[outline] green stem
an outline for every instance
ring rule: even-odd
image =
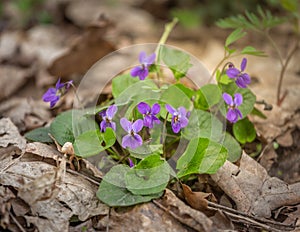
[[[171,22],[165,25],[165,28],[163,34],[160,39],[158,43],[158,45],[155,51],[156,55],[157,54],[156,60],[158,63],[159,59],[159,56],[160,46],[165,44],[169,36],[169,35],[177,23],[178,22],[178,18],[174,18]]]
[[[165,25],[165,28],[163,33],[159,41],[155,51],[156,57],[156,64],[160,64],[160,50],[161,46],[165,44],[171,32],[177,23],[179,19],[175,18],[171,22]],[[157,74],[158,86],[160,86],[159,82],[160,82],[161,73],[161,69],[159,67],[157,70]]]

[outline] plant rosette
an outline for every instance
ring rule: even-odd
[[[102,70],[104,74],[111,74],[112,78],[107,77],[107,84],[111,80],[112,98],[88,108],[82,109],[75,109],[59,114],[54,120],[49,127],[39,128],[30,132],[25,135],[27,139],[32,141],[51,142],[47,134],[51,134],[61,146],[68,142],[73,144],[75,155],[84,158],[95,156],[102,157],[98,166],[105,174],[97,192],[98,199],[111,206],[127,206],[149,201],[162,195],[171,180],[181,179],[200,174],[213,174],[223,165],[226,160],[233,162],[237,161],[241,155],[243,143],[254,141],[256,134],[255,129],[247,116],[254,110],[255,96],[248,87],[251,81],[250,76],[245,72],[247,59],[243,57],[239,70],[231,63],[218,70],[216,82],[210,84],[210,75],[206,68],[193,56],[177,48],[160,43],[156,44],[136,45],[122,49],[97,62],[92,69]],[[55,88],[50,88],[43,97],[45,101],[50,102],[51,109],[68,90],[70,86],[74,87],[72,82],[63,83],[59,80]],[[106,63],[121,59],[126,59],[116,71],[107,70]],[[89,81],[89,71],[79,84],[76,94],[81,95],[81,85]],[[105,85],[103,81],[99,87],[99,97]],[[131,58],[125,57],[121,54],[132,54]],[[245,129],[252,132],[245,134]],[[112,73],[122,73],[117,76]],[[228,81],[223,81],[225,75]]]

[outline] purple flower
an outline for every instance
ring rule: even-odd
[[[73,80],[69,81],[65,83],[61,83],[60,80],[61,80],[60,77],[56,84],[55,88],[52,87],[48,89],[44,95],[43,94],[42,100],[46,102],[50,102],[50,108],[54,107],[57,102],[59,101],[60,97],[64,95],[68,90],[72,84],[73,82]]]
[[[241,70],[240,70],[236,68],[232,65],[227,69],[226,74],[227,74],[229,78],[231,78],[235,79],[236,85],[241,88],[246,88],[249,83],[250,85],[251,81],[250,77],[247,73],[243,73],[246,67],[247,63],[247,59],[245,58],[244,57],[241,63]]]
[[[131,168],[135,167],[134,166],[134,165],[133,161],[129,158],[128,159],[130,169]]]
[[[232,123],[233,123],[237,122],[239,117],[242,118],[242,115],[240,111],[237,107],[241,105],[243,101],[243,98],[241,94],[239,93],[234,94],[234,99],[232,99],[232,96],[226,93],[223,93],[223,98],[227,105],[229,105],[229,109],[227,113],[226,118]]]
[[[142,64],[139,66],[135,67],[132,69],[131,70],[131,76],[135,77],[138,76],[140,80],[143,80],[148,76],[149,72],[149,66],[153,64],[155,60],[156,56],[156,54],[154,53],[147,57],[146,53],[144,51],[140,53],[139,58],[139,62]]]
[[[160,122],[160,121],[155,115],[159,113],[160,111],[160,105],[157,103],[155,103],[152,107],[152,109],[147,103],[143,102],[140,102],[137,106],[138,111],[142,114],[143,114],[144,119],[143,122],[145,127],[153,128],[154,124],[155,123],[159,124]]]
[[[122,127],[128,134],[123,137],[122,140],[122,147],[124,148],[128,147],[132,149],[134,149],[142,145],[143,142],[141,136],[138,134],[137,133],[142,130],[143,124],[143,120],[139,119],[134,122],[131,122],[129,121],[125,118],[121,118],[120,123]]]
[[[116,123],[112,121],[112,119],[116,113],[118,109],[117,110],[117,106],[113,105],[112,105],[105,111],[103,111],[99,113],[102,118],[102,120],[100,124],[100,128],[102,132],[105,132],[107,127],[109,127],[113,129],[115,132],[116,128]]]
[[[174,109],[173,107],[168,104],[166,104],[166,108],[169,113],[172,114],[172,119],[171,123],[172,129],[174,133],[178,133],[180,130],[180,129],[185,127],[188,125],[188,121],[186,109],[183,107],[179,107],[178,110]]]

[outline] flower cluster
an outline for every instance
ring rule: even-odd
[[[50,102],[50,108],[53,108],[59,100],[69,89],[73,82],[73,80],[69,81],[65,83],[61,83],[61,79],[59,79],[56,84],[54,89],[53,87],[49,88],[43,96],[42,99],[46,102]]]
[[[145,127],[151,129],[154,127],[154,124],[159,124],[161,123],[157,115],[160,111],[160,106],[157,102],[151,107],[150,105],[144,102],[140,102],[137,106],[138,111],[143,115],[143,119],[138,119],[135,121],[130,121],[124,117],[120,119],[120,125],[127,133],[122,139],[121,144],[123,148],[128,148],[135,149],[143,144],[143,140],[139,132]],[[174,133],[178,133],[180,130],[188,125],[188,113],[184,107],[179,107],[177,110],[170,105],[166,104],[166,110],[172,115],[171,126]],[[99,113],[102,118],[100,125],[100,129],[103,133],[109,127],[116,131],[116,123],[112,120],[118,110],[116,105],[112,105],[105,110]]]
[[[243,98],[241,94],[239,93],[234,94],[234,98],[232,98],[232,96],[227,93],[223,93],[223,99],[228,106],[228,111],[226,116],[227,120],[231,122],[231,123],[235,123],[239,120],[238,119],[243,117],[241,112],[238,108],[242,103],[243,102]],[[247,59],[243,58],[240,66],[240,70],[236,68],[235,68],[233,64],[230,64],[228,69],[226,71],[227,76],[230,78],[235,80],[236,85],[240,88],[247,88],[247,84],[248,86],[251,82],[251,78],[247,73],[243,73],[246,68],[247,63]]]

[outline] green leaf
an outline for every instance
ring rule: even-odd
[[[241,52],[241,54],[245,54],[257,56],[265,57],[267,56],[264,51],[260,51],[255,49],[254,47],[250,46],[246,46]]]
[[[102,181],[97,192],[97,197],[103,202],[108,205],[112,207],[121,206],[128,206],[135,205],[139,203],[147,202],[153,199],[158,198],[163,194],[163,191],[159,193],[144,196],[136,195],[132,194],[131,192],[126,189],[125,180],[125,176],[130,170],[129,166],[121,165],[113,166],[110,171],[104,176]]]
[[[28,132],[24,135],[26,139],[32,141],[36,142],[49,143],[53,142],[53,140],[49,137],[50,129],[49,127],[40,127],[42,128],[37,128],[33,130]]]
[[[99,127],[94,120],[90,118],[85,116],[85,112],[84,111],[76,110],[72,110],[70,111],[64,112],[56,117],[50,126],[50,132],[51,134],[61,146],[67,142],[75,143],[74,142],[75,138],[86,131],[98,129]]]
[[[133,77],[129,74],[123,74],[125,75],[120,75],[116,77],[113,78],[112,83],[112,94],[114,98],[117,98],[121,93],[134,84],[140,81],[139,79],[135,77],[135,78]]]
[[[192,106],[192,103],[190,98],[187,94],[185,90],[184,92],[178,85],[171,85],[161,93],[160,101],[166,104],[169,104],[175,108],[177,108],[181,106],[185,107],[188,111]]]
[[[225,138],[223,142],[223,146],[228,150],[228,157],[227,159],[232,162],[236,162],[240,157],[242,153],[242,150],[239,143],[228,133],[226,133]]]
[[[179,171],[177,174],[178,178],[191,174],[203,173],[212,174],[216,172],[224,163],[227,159],[228,153],[226,148],[220,144],[212,141],[206,138],[193,138],[189,143],[186,150],[178,160],[177,163],[177,167],[176,167]]]
[[[247,142],[253,142],[256,137],[256,131],[253,124],[247,119],[249,118],[245,118],[241,120],[240,120],[233,125],[233,133],[235,137],[240,143],[244,144]]]
[[[297,0],[280,0],[281,6],[285,9],[291,12],[297,12],[299,7],[299,1]]]
[[[101,134],[99,130],[95,130],[87,131],[81,134],[77,137],[76,136],[74,144],[75,154],[78,156],[84,157],[84,158],[99,154],[101,152],[113,145],[115,143],[116,139],[114,132],[111,128],[106,128],[106,132],[102,133]]]
[[[196,91],[195,100],[194,104],[195,108],[206,110],[208,109],[219,102],[222,96],[221,90],[220,89],[217,85],[213,84],[208,84],[203,86],[198,90]]]
[[[225,137],[222,123],[213,115],[210,113],[202,110],[198,110],[196,109],[191,112],[191,114],[189,118],[189,122],[182,132],[182,136],[188,140],[189,140],[200,137],[204,138],[208,138],[215,141],[220,141]]]
[[[150,155],[141,161],[132,169],[127,172],[125,177],[126,187],[129,191],[136,195],[145,195],[156,194],[162,192],[166,187],[169,181],[170,175],[170,168],[167,162],[158,155]]]
[[[164,46],[160,50],[159,56],[163,61],[171,70],[173,72],[174,76],[177,81],[181,78],[185,76],[188,70],[192,65],[190,62],[190,56],[186,53],[177,49],[172,48]]]
[[[158,100],[160,96],[160,91],[156,85],[153,81],[154,80],[147,79],[142,81],[138,80],[138,82],[133,83],[123,88],[122,92],[118,92],[117,98],[116,96],[115,99],[115,104],[118,105],[129,105],[131,104],[135,106],[139,102],[147,100],[154,99]],[[134,79],[132,77],[124,76],[122,77],[125,79],[131,78]],[[123,83],[119,83],[120,85]]]
[[[244,29],[238,28],[232,32],[227,38],[225,42],[225,46],[227,47],[233,43],[246,35],[247,33],[242,30]]]

